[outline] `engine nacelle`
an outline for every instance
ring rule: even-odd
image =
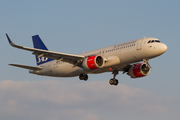
[[[95,56],[90,56],[88,57],[84,60],[82,65],[84,69],[88,70],[92,70],[96,69],[101,68],[104,66],[104,58],[102,56],[98,55],[93,55]]]
[[[130,78],[136,78],[143,77],[149,74],[150,70],[150,67],[144,63],[137,63],[139,64],[135,64],[129,69],[128,74],[130,76],[132,77]]]

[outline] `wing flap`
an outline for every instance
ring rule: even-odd
[[[30,66],[17,64],[9,64],[9,65],[22,68],[32,70],[42,70],[42,67],[34,66]]]

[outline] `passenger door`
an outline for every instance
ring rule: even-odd
[[[144,39],[139,39],[138,41],[137,39],[136,46],[136,50],[141,50],[142,46],[141,48],[142,40]]]

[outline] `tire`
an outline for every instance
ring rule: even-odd
[[[80,80],[84,80],[84,75],[82,74],[80,74],[79,77]]]
[[[87,81],[88,79],[88,75],[84,75],[84,81]]]
[[[114,85],[114,80],[112,79],[110,79],[109,82],[110,85]]]
[[[119,82],[116,78],[114,81],[114,85],[117,86]]]

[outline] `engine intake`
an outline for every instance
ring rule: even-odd
[[[96,69],[101,68],[104,66],[104,58],[102,56],[98,55],[93,55],[95,56],[90,56],[88,57],[84,60],[82,65],[84,69],[88,70],[92,70]]]
[[[139,64],[135,64],[129,69],[128,74],[130,76],[132,77],[130,78],[136,78],[143,77],[149,74],[150,70],[150,67],[144,63],[137,63]]]

